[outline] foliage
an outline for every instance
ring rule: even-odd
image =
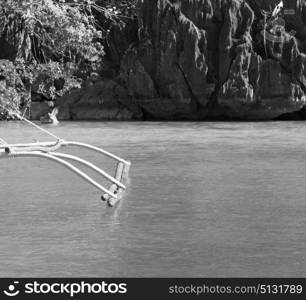
[[[6,40],[15,50],[15,57],[22,58],[26,61],[35,60],[39,62],[47,63],[51,60],[72,61],[79,63],[83,60],[94,62],[100,61],[103,54],[103,49],[99,41],[102,33],[93,26],[92,17],[86,8],[87,6],[80,3],[72,4],[64,1],[42,0],[24,0],[20,1],[6,0],[3,5],[0,14],[0,31]]]
[[[105,7],[106,15],[107,17],[112,18],[122,19],[133,17],[136,13],[136,8],[137,0],[97,0],[95,3],[101,7]]]
[[[124,22],[135,14],[136,0],[45,0],[1,0],[0,19],[0,104],[12,107],[15,111],[28,105],[31,100],[31,95],[40,95],[42,99],[53,100],[75,88],[80,88],[82,84],[93,73],[99,73],[103,65],[104,50],[102,45],[108,28],[103,28],[99,22],[99,18],[108,19],[112,22]]]
[[[0,110],[0,118],[8,118],[8,111],[13,110],[18,111],[22,102],[26,102],[29,96],[25,89],[22,81],[13,63],[9,61],[1,61],[0,64],[0,108],[6,108],[6,110]]]
[[[82,80],[101,67],[104,53],[102,43],[102,32],[96,28],[91,6],[95,4],[90,1],[38,0],[2,0],[0,12],[0,55],[2,67],[0,71],[1,81],[0,101],[6,105],[10,103],[16,109],[29,101],[29,95],[34,93],[42,95],[47,99],[53,100],[74,88],[80,88]],[[15,78],[19,78],[17,83]]]
[[[74,69],[73,65],[67,63],[64,67],[60,62],[52,62],[45,64],[39,64],[35,62],[26,65],[23,60],[17,59],[14,63],[7,60],[0,60],[0,119],[8,118],[7,110],[18,111],[23,108],[23,111],[30,103],[31,95],[36,94],[46,100],[54,100],[73,89],[81,87],[81,79],[77,78],[73,75]]]
[[[10,87],[4,87],[3,83],[0,82],[0,103],[1,107],[0,114],[0,119],[7,119],[11,116],[9,116],[9,111],[13,110],[14,111],[19,111],[20,105],[20,94],[14,88]],[[4,110],[2,109],[5,108]]]
[[[47,64],[34,64],[31,66],[32,70],[32,74],[35,74],[33,78],[32,87],[32,92],[42,95],[49,100],[55,100],[56,98],[61,96],[73,89],[81,87],[81,79],[76,78],[73,74],[74,69],[68,63],[65,67],[60,63],[56,62],[52,62]]]

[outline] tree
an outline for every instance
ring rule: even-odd
[[[99,41],[102,33],[95,28],[92,15],[90,12],[88,4],[83,1],[72,3],[63,1],[43,0],[25,0],[19,1],[5,0],[0,11],[0,31],[1,37],[13,50],[13,54],[9,59],[22,58],[26,61],[35,60],[39,62],[45,63],[51,60],[66,61],[73,61],[77,63],[83,60],[96,61],[100,59],[103,54],[102,47]]]
[[[104,53],[102,43],[102,32],[97,28],[92,10],[100,8],[92,1],[36,0],[2,0],[0,14],[0,59],[6,59],[12,62],[9,68],[5,67],[0,73],[1,77],[8,78],[17,75],[23,80],[23,92],[43,94],[45,98],[52,100],[73,88],[80,87],[80,83],[92,72],[98,69],[102,65]],[[23,97],[15,97],[21,91],[10,84],[5,93],[3,87],[1,102],[4,98],[9,99],[14,109],[28,100]]]

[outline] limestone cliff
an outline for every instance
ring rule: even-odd
[[[138,0],[137,17],[128,28],[114,27],[109,33],[107,41],[109,61],[116,69],[111,77],[95,83],[82,90],[58,100],[58,104],[61,108],[59,117],[63,119],[153,119],[176,120],[241,119],[246,120],[253,119],[260,120],[273,119],[288,113],[299,111],[306,105],[306,2],[302,0],[284,0],[279,14],[273,18],[271,14],[280,1],[242,0]]]

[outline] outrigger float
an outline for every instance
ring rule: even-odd
[[[0,159],[10,158],[27,157],[44,158],[59,164],[73,172],[103,193],[101,199],[106,202],[108,206],[112,207],[122,198],[123,192],[127,189],[126,185],[128,180],[128,174],[131,163],[111,153],[92,145],[79,142],[63,140],[47,130],[34,123],[17,113],[5,108],[0,106],[10,112],[10,114],[54,138],[56,141],[46,142],[41,142],[17,144],[9,144],[4,140],[0,138]],[[96,152],[112,159],[116,162],[115,176],[111,176],[106,172],[92,163],[79,157],[57,151],[61,148],[70,146],[84,148]],[[90,169],[106,179],[110,183],[110,187],[104,187],[88,175],[71,163],[76,162]]]

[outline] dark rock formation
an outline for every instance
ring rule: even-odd
[[[110,79],[109,81],[100,81],[94,85],[88,86],[80,90],[76,90],[59,99],[56,104],[60,108],[58,116],[58,120],[136,120],[142,118],[142,114],[137,105],[133,104],[132,101],[127,101],[128,97],[127,90]]]
[[[116,68],[112,80],[105,79],[80,91],[76,91],[60,99],[57,104],[60,108],[59,119],[110,119],[165,119],[169,120],[182,119],[187,120],[226,119],[261,120],[272,119],[301,110],[306,105],[306,2],[302,0],[284,0],[281,14],[272,18],[271,13],[279,1],[244,0],[138,0],[138,36],[135,36],[135,17],[129,27],[115,26],[110,28],[107,40],[109,59]]]

